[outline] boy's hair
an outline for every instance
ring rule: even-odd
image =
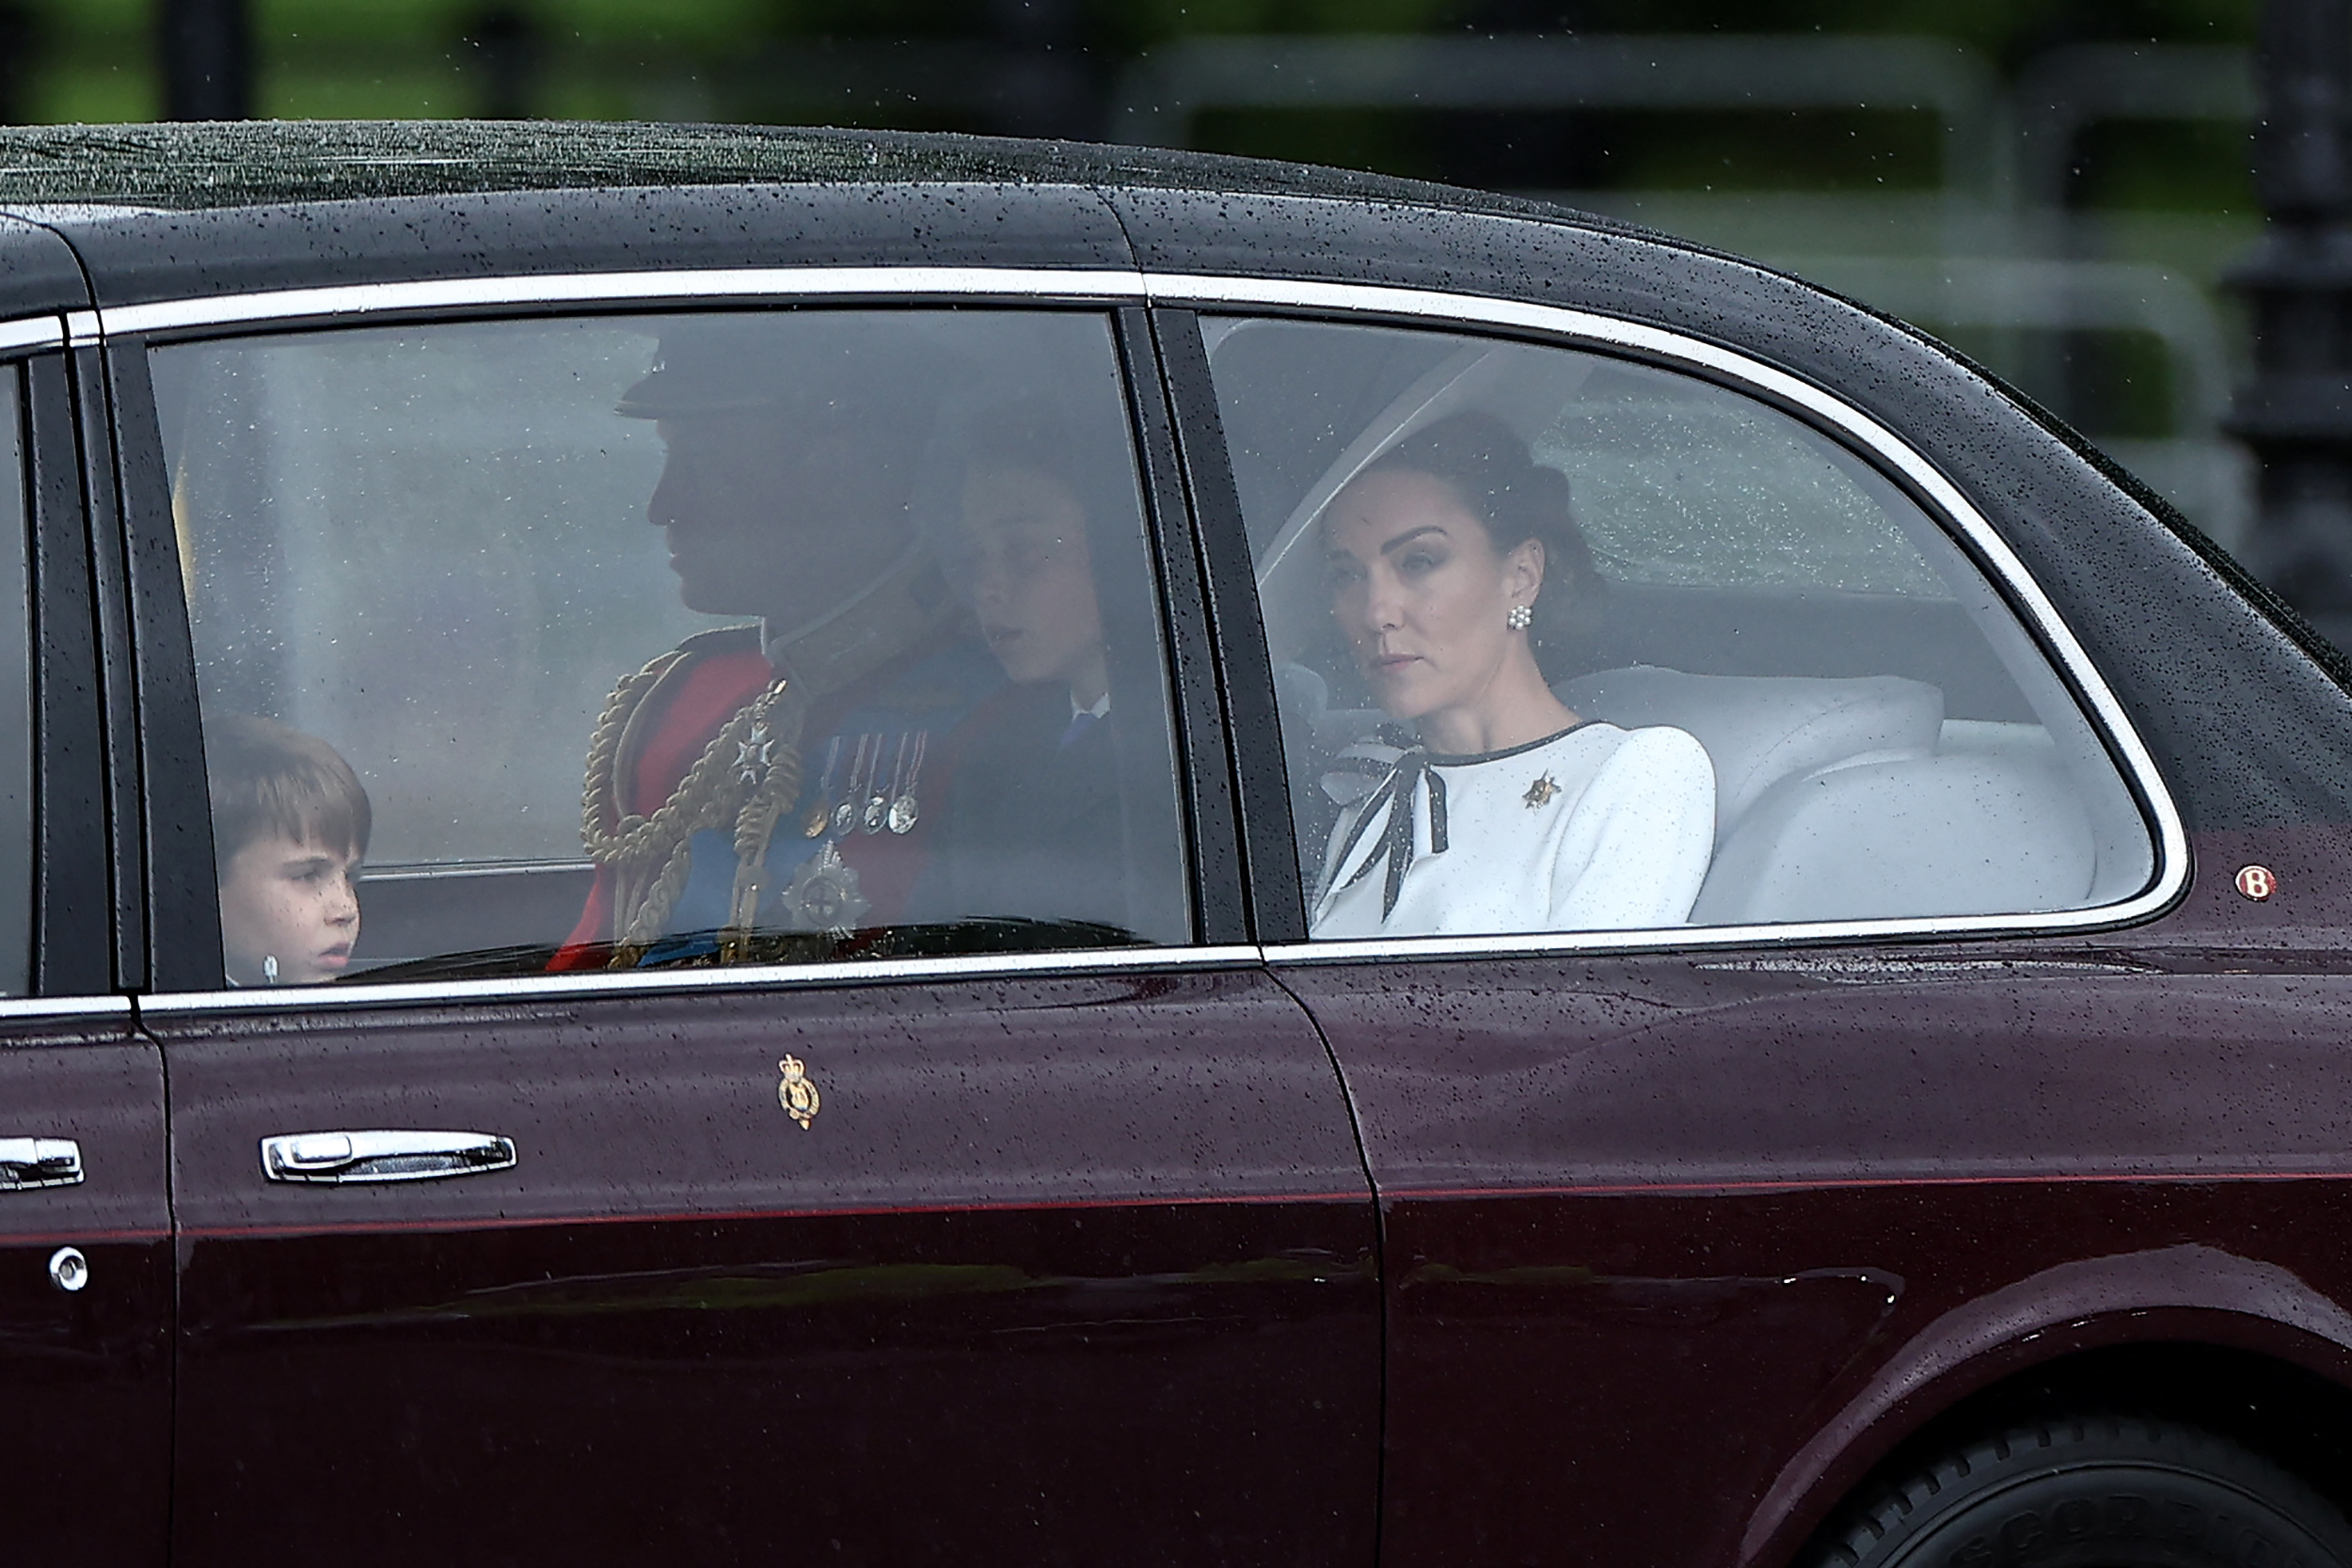
[[[275,832],[298,842],[311,842],[354,856],[364,856],[372,827],[372,807],[367,794],[348,763],[325,740],[267,719],[231,713],[206,722],[207,768],[213,815],[215,863],[224,875],[235,853]]]

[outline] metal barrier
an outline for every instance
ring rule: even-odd
[[[2001,178],[2004,108],[1997,79],[1981,57],[1956,43],[1914,37],[1629,36],[1444,38],[1407,36],[1194,38],[1142,55],[1125,71],[1114,92],[1108,130],[1117,140],[1133,145],[1184,146],[1196,116],[1208,109],[1337,107],[1410,109],[1565,109],[1852,108],[1936,112],[1944,126],[1943,166],[1946,187],[1994,197]]]
[[[1907,36],[1797,36],[1762,34],[1437,38],[1413,36],[1199,37],[1144,54],[1124,71],[1113,93],[1109,134],[1128,145],[1187,146],[1196,117],[1218,109],[1363,108],[1477,110],[1858,108],[1937,113],[1943,124],[1943,188],[1993,203],[2062,208],[2076,138],[2087,126],[2106,119],[2252,121],[2257,112],[2249,51],[2229,46],[2096,44],[2061,47],[2030,59],[2007,90],[1983,57],[1956,42]]]
[[[2258,110],[2250,51],[2226,46],[2094,44],[2060,47],[2027,61],[2010,93],[2016,135],[2016,195],[2026,206],[2063,208],[2076,140],[2084,128],[2102,120],[2210,120],[2252,125]]]

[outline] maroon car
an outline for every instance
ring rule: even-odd
[[[2279,1565],[2352,1561],[2352,670],[2158,499],[1933,341],[1774,272],[1580,214],[1359,175],[1183,155],[954,138],[713,129],[283,125],[0,132],[0,336],[15,633],[0,656],[0,1386],[19,1434],[0,1483],[20,1556],[102,1563],[1175,1562],[1341,1565]]]

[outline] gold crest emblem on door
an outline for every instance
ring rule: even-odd
[[[778,1064],[782,1076],[778,1087],[778,1098],[785,1112],[805,1131],[809,1128],[821,1104],[819,1093],[814,1082],[807,1074],[804,1064],[797,1057],[787,1054]]]

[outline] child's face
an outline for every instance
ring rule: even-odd
[[[983,636],[1014,682],[1061,681],[1074,686],[1100,685],[1103,636],[1082,507],[1067,488],[1048,476],[1016,468],[973,474],[964,490],[961,531],[949,552],[949,565],[971,598]]]
[[[356,883],[361,857],[277,832],[246,844],[231,857],[219,884],[224,950],[230,977],[245,985],[268,984],[266,958],[277,959],[277,984],[314,983],[337,977],[346,966],[359,928],[359,907]]]

